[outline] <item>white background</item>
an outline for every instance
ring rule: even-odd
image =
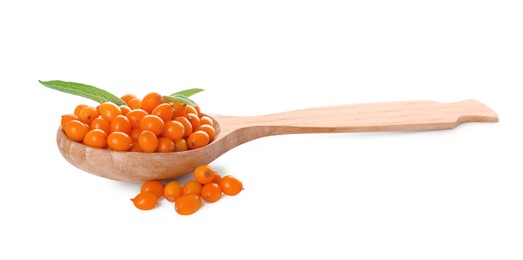
[[[72,1],[5,1],[0,4],[0,77],[2,86],[1,161],[0,259],[110,259],[185,259],[270,259],[282,257],[324,259],[523,259],[523,170],[521,154],[523,128],[520,90],[523,83],[523,6],[521,1],[265,1],[89,1],[79,4]],[[139,184],[107,180],[76,169],[62,158],[54,141],[61,114],[70,113],[77,104],[93,102],[39,86],[38,79],[84,82],[104,88],[118,95],[133,93],[141,96],[152,91],[166,93],[197,86],[206,90],[194,97],[204,112],[232,115],[257,115],[327,105],[425,99],[446,102],[475,98],[493,108],[500,116],[500,123],[467,123],[453,130],[406,133],[324,134],[268,137],[249,142],[223,155],[211,164],[223,174],[233,174],[243,181],[245,190],[236,197],[227,197],[189,216],[176,215],[172,205],[164,200],[158,209],[146,212],[135,209],[129,200],[139,191]]]

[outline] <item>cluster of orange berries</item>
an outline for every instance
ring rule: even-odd
[[[83,143],[88,146],[98,148],[108,148],[119,151],[154,152],[172,152],[200,148],[212,142],[216,134],[213,120],[209,117],[202,115],[198,105],[193,106],[181,103],[163,101],[163,96],[152,91],[141,99],[131,94],[126,94],[120,98],[128,104],[119,106],[111,102],[102,103],[97,108],[81,104],[77,106],[73,114],[62,115],[61,125],[64,132],[72,140]]]
[[[222,177],[208,165],[200,165],[194,171],[194,180],[187,181],[183,186],[178,181],[170,181],[165,185],[161,182],[157,180],[147,181],[141,187],[141,191],[136,197],[131,200],[138,209],[145,210],[149,210],[155,208],[159,199],[163,196],[169,201],[175,203],[175,211],[182,215],[189,215],[197,211],[201,206],[201,199],[208,203],[213,203],[217,201],[222,197],[222,193],[231,196],[237,195],[243,189],[243,185],[239,180],[234,177],[229,175]]]

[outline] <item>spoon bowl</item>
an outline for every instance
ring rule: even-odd
[[[345,105],[314,108],[260,116],[240,117],[217,115],[206,115],[213,119],[217,134],[215,140],[206,146],[194,150],[166,153],[123,152],[106,149],[93,148],[69,139],[60,128],[57,132],[57,144],[62,155],[70,163],[78,168],[95,175],[119,181],[138,182],[175,178],[190,173],[199,165],[208,164],[229,150],[248,141],[267,136],[286,134],[313,133],[365,132],[378,131],[407,131],[451,129],[464,122],[497,122],[498,118],[495,112],[481,103],[473,100],[467,100],[453,103],[442,103],[431,101],[410,101]]]

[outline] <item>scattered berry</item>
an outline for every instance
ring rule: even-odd
[[[222,178],[219,183],[219,185],[222,190],[224,194],[232,196],[236,195],[241,192],[243,188],[243,184],[236,178],[232,176],[228,175],[223,177]]]
[[[150,192],[141,192],[134,198],[130,200],[134,203],[134,204],[136,208],[143,210],[148,210],[152,209],[157,206],[158,198],[154,193]]]
[[[201,201],[200,197],[196,195],[189,194],[183,196],[179,198],[175,201],[175,211],[181,215],[188,215],[192,214],[198,210],[201,206]]]

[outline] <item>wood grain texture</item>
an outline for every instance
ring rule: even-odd
[[[103,149],[92,148],[68,139],[60,128],[57,133],[57,143],[61,153],[67,161],[80,169],[99,176],[120,181],[145,181],[155,179],[166,179],[178,177],[191,172],[198,165],[210,163],[224,153],[233,148],[246,142],[266,136],[287,134],[314,133],[364,132],[379,131],[410,131],[451,129],[464,122],[497,122],[498,118],[495,112],[479,102],[472,100],[466,100],[453,103],[440,103],[432,101],[411,101],[346,105],[314,108],[261,116],[243,117],[216,115],[208,115],[214,119],[217,132],[216,138],[211,144],[199,149],[181,152],[148,154],[135,152],[120,152]]]

